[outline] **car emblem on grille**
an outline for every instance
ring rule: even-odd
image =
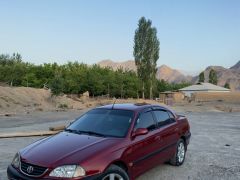
[[[30,175],[34,170],[35,169],[31,166],[28,166],[27,171]]]

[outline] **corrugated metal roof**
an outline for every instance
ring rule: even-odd
[[[181,91],[230,91],[229,89],[219,86],[209,83],[198,83],[200,84],[192,85],[178,90]]]

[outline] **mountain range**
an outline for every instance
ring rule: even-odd
[[[169,82],[174,83],[178,83],[184,81],[188,82],[192,80],[192,77],[190,76],[185,76],[184,74],[177,70],[171,68],[165,65],[164,65],[157,67],[157,69],[156,78],[160,80],[161,79],[163,79]],[[113,69],[114,70],[121,68],[124,70],[131,70],[136,71],[137,69],[134,61],[132,60],[125,61],[121,62],[115,62],[111,60],[105,60],[101,61],[97,64],[101,67],[109,67]]]
[[[216,74],[217,72],[218,81],[218,85],[220,86],[224,86],[227,82],[230,86],[230,89],[233,90],[240,90],[240,61],[238,61],[235,65],[229,68],[225,68],[221,66],[209,66],[203,71],[204,73],[205,78],[205,82],[208,82],[209,78],[209,73],[211,69],[215,70]],[[191,82],[196,83],[198,80],[198,76],[194,77],[193,76],[193,81]]]
[[[240,90],[240,61],[230,68],[225,68],[221,66],[209,66],[203,71],[205,76],[205,82],[208,82],[208,76],[211,69],[213,69],[216,71],[218,79],[218,84],[219,86],[223,86],[227,83],[229,84],[231,89],[234,90]],[[172,68],[165,65],[160,65],[162,66],[157,67],[157,71],[156,76],[157,79],[162,79],[171,83],[189,82],[194,84],[198,82],[198,76],[193,76],[185,75],[180,71]],[[135,61],[131,60],[120,62],[115,62],[111,60],[103,60],[98,63],[99,66],[104,67],[109,67],[113,69],[114,70],[121,68],[124,70],[131,70],[136,71]]]

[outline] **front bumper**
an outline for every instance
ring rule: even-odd
[[[31,178],[27,177],[24,175],[23,175],[19,172],[11,165],[9,165],[7,169],[7,175],[9,180],[32,180]]]
[[[7,171],[7,175],[9,180],[53,180],[53,178],[50,179],[51,178],[35,177],[37,178],[31,177],[27,177],[29,176],[24,175],[17,170],[11,165],[9,165]],[[102,175],[94,175],[96,176],[91,176],[83,178],[78,179],[74,178],[73,180],[96,180]],[[59,179],[63,180],[63,178],[54,178],[55,179]],[[68,180],[70,180],[69,178]]]

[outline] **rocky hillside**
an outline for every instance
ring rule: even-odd
[[[227,83],[231,84],[230,85],[231,90],[240,90],[240,61],[230,68],[225,68],[221,66],[211,66],[207,67],[204,71],[205,78],[205,82],[208,82],[209,73],[211,69],[214,69],[216,71],[218,79],[218,85],[223,86]],[[193,82],[197,82],[199,77],[195,76]]]
[[[160,80],[161,79],[163,79],[169,82],[178,83],[183,82],[181,81],[186,81],[190,82],[192,79],[192,77],[190,76],[186,76],[179,71],[171,68],[165,65],[161,65],[163,66],[158,67],[156,78]],[[116,62],[109,60],[104,60],[97,63],[102,67],[109,67],[113,69],[114,70],[121,68],[125,70],[131,70],[136,71],[136,69],[135,62],[132,60],[130,60],[122,62]]]
[[[238,70],[239,72],[240,68],[240,59],[235,65],[230,68],[232,70]]]
[[[163,79],[169,82],[176,83],[185,82],[189,82],[193,79],[192,78],[191,76],[186,76],[179,71],[171,68],[165,65],[161,65],[163,66],[158,67],[158,70],[156,76],[157,79]]]
[[[204,71],[205,78],[205,82],[208,82],[209,73],[212,68],[216,71],[218,79],[218,85],[223,86],[227,83],[229,83],[232,90],[240,90],[240,61],[230,68],[225,68],[221,66],[211,66],[207,67]],[[158,68],[156,76],[157,79],[163,79],[169,82],[177,83],[184,82],[182,81],[196,83],[198,82],[198,76],[193,77],[191,76],[187,76],[182,73],[179,71],[171,68],[165,65],[163,65],[159,67]],[[134,61],[130,60],[122,62],[116,62],[109,60],[105,60],[98,63],[101,67],[110,67],[114,69],[115,70],[119,68],[123,68],[125,70],[132,70],[136,71],[136,67]]]

